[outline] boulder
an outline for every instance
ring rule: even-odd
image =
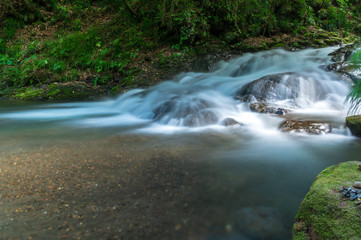
[[[349,62],[337,62],[326,66],[326,71],[330,71],[334,72],[339,75],[341,79],[345,80],[347,83],[352,84],[358,82],[361,78],[361,65]]]
[[[361,47],[361,42],[356,42],[356,43],[342,47],[333,52],[328,55],[331,56],[331,60],[336,63],[329,64],[326,68],[327,71],[332,71],[340,75],[341,78],[345,80],[351,84],[356,82],[360,80],[361,78],[361,66],[358,64],[354,63],[350,60],[355,51],[356,51]]]
[[[209,53],[199,56],[194,62],[192,66],[191,71],[196,72],[210,72],[214,71],[217,67],[220,61],[224,60],[228,60],[234,56],[232,53],[222,52],[218,53]]]
[[[208,109],[213,105],[211,103],[205,100],[197,98],[191,99],[183,99],[179,97],[174,97],[176,98],[166,101],[158,106],[153,110],[153,119],[160,122],[167,123],[171,121],[179,121],[182,125],[195,127],[198,126],[203,126],[217,123],[218,119],[215,113]]]
[[[266,103],[258,102],[254,102],[256,103],[251,103],[249,106],[250,110],[254,112],[269,114],[286,115],[284,114],[289,113],[289,110],[282,108]]]
[[[354,115],[356,116],[352,116],[346,117],[346,125],[350,130],[353,136],[361,137],[361,115]]]
[[[239,122],[232,118],[228,118],[224,119],[221,123],[223,125],[229,127],[239,127],[243,125],[243,124]]]
[[[358,168],[359,162],[345,162],[328,168],[322,171],[318,176],[303,200],[296,215],[293,230],[293,239],[296,240],[322,239],[333,240],[339,239],[350,240],[360,239],[361,233],[360,223],[361,221],[360,210],[358,207],[359,200],[352,201],[344,196],[340,190],[345,186],[351,186],[355,180],[360,179],[361,174]]]
[[[197,127],[209,125],[216,124],[218,120],[218,118],[215,113],[209,110],[204,110],[188,115],[184,120],[183,124],[184,126],[193,127]]]
[[[299,92],[300,86],[299,79],[300,75],[296,73],[288,72],[289,73],[284,73],[269,75],[263,77],[259,79],[249,83],[245,85],[239,90],[235,94],[235,99],[247,102],[254,100],[261,102],[280,100],[295,99],[299,96]]]
[[[285,120],[280,124],[279,128],[280,128],[282,132],[295,133],[305,133],[313,135],[319,135],[329,133],[332,131],[332,127],[329,123],[325,123],[314,121],[303,121],[289,120]]]
[[[355,44],[346,45],[337,49],[337,50],[329,54],[330,57],[331,55],[331,60],[334,62],[341,62],[348,61],[352,55],[355,50],[359,47],[360,43],[353,43]]]

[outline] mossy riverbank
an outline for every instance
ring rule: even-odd
[[[360,162],[349,162],[341,163],[337,165],[329,167],[320,173],[307,194],[300,206],[293,229],[293,240],[317,239],[324,240],[340,239],[355,240],[360,238],[361,232],[359,225],[361,218],[361,208],[356,203],[361,200],[351,201],[344,197],[340,191],[341,187],[346,186],[351,187],[355,181],[361,180],[361,172],[359,166]]]
[[[356,40],[361,27],[357,16],[360,10],[357,3],[340,1],[317,1],[312,3],[301,1],[228,1],[212,2],[184,1],[177,3],[168,0],[161,3],[151,1],[61,1],[18,1],[0,3],[0,27],[0,97],[8,99],[44,100],[63,99],[67,96],[71,99],[84,100],[98,96],[109,96],[118,94],[132,88],[151,86],[162,81],[170,79],[182,71],[190,71],[197,58],[208,53],[221,53],[221,58],[280,47],[294,50],[309,47],[322,47],[350,43]],[[78,86],[79,81],[93,94],[81,94],[76,87],[72,95],[51,94],[54,84],[72,86]],[[128,2],[129,7],[123,4]]]

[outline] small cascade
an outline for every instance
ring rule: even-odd
[[[347,111],[344,101],[349,89],[348,83],[342,80],[334,73],[324,70],[326,65],[331,63],[329,54],[338,48],[330,47],[321,49],[310,49],[294,52],[279,49],[251,54],[245,54],[228,62],[220,62],[217,69],[213,72],[208,73],[194,72],[184,73],[178,76],[172,81],[167,81],[147,89],[138,89],[132,90],[120,96],[115,100],[109,100],[104,102],[90,103],[55,104],[43,109],[37,109],[26,111],[2,114],[0,118],[9,118],[41,120],[65,120],[70,124],[85,126],[99,126],[136,125],[142,122],[142,126],[146,125],[154,130],[158,127],[162,133],[164,126],[181,128],[216,128],[229,126],[224,121],[237,123],[237,127],[269,130],[278,128],[281,120],[278,115],[286,115],[285,117],[297,120],[307,117],[317,121],[319,116],[324,120],[337,119],[340,126]],[[263,106],[266,110],[258,111],[253,105]],[[269,122],[270,117],[276,118]],[[270,122],[275,124],[270,126]]]

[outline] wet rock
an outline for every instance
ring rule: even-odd
[[[262,53],[264,54],[257,54],[251,55],[247,61],[239,63],[239,67],[231,70],[230,75],[234,77],[236,77],[244,75],[264,69],[266,65],[267,66],[272,62],[274,61],[275,57],[278,58],[282,59],[287,58],[287,53],[286,55],[284,51],[271,50],[273,51],[269,51]],[[248,51],[254,52],[263,50],[265,49],[260,49],[257,47],[252,47],[248,46]]]
[[[209,109],[213,105],[205,100],[196,98],[188,100],[177,97],[171,100],[165,102],[160,105],[153,110],[153,119],[160,122],[164,123],[168,123],[172,121],[175,121],[181,124],[181,125],[194,127],[199,126],[203,126],[217,123],[218,119],[217,115]]]
[[[350,130],[353,136],[361,137],[361,115],[354,115],[356,116],[352,116],[346,117],[346,125]]]
[[[361,182],[355,182],[353,185],[354,188],[361,189]]]
[[[327,66],[326,69],[327,71],[331,71],[337,73],[340,77],[340,78],[344,80],[348,83],[350,84],[355,83],[361,79],[361,67],[360,65],[347,62],[337,62],[339,63],[334,63]]]
[[[223,53],[209,53],[198,57],[193,64],[192,69],[193,72],[210,72],[216,69],[218,65],[221,60],[228,60],[234,55],[231,53],[221,52]]]
[[[209,110],[203,110],[196,113],[188,115],[184,120],[184,126],[195,127],[204,126],[214,124],[216,124],[218,120],[218,118],[215,113]]]
[[[251,103],[249,106],[250,110],[254,112],[270,114],[284,115],[290,111],[283,108],[280,108],[276,106],[270,105],[272,104],[264,103],[257,102],[255,103]]]
[[[281,236],[287,232],[285,227],[281,220],[279,212],[273,208],[261,206],[262,207],[248,207],[240,209],[237,213],[237,226],[240,231],[248,237],[252,239],[275,239],[275,237]]]
[[[354,52],[356,50],[361,46],[361,42],[355,42],[357,43],[346,45],[329,54],[330,57],[331,55],[331,60],[335,62],[344,62],[350,60],[350,58]]]
[[[325,123],[313,121],[302,121],[290,120],[286,120],[281,123],[279,127],[280,128],[282,132],[295,133],[305,133],[313,135],[319,135],[329,133],[332,131],[332,127],[329,123]]]
[[[356,43],[342,47],[335,51],[329,54],[329,55],[333,57],[330,59],[336,63],[331,64],[326,67],[326,70],[335,72],[336,73],[340,75],[341,79],[343,79],[350,83],[354,83],[360,80],[361,78],[361,66],[358,64],[353,63],[350,61],[352,56],[356,50],[357,51],[361,46],[361,42],[356,42]]]
[[[221,123],[223,125],[229,127],[239,127],[243,125],[243,124],[237,121],[232,118],[228,118],[224,119]]]
[[[241,89],[237,91],[235,95],[235,99],[247,102],[252,101],[250,100],[255,99],[260,102],[291,99],[296,99],[299,95],[300,86],[299,79],[300,75],[296,73],[287,72],[289,73],[284,73],[269,75],[263,77],[259,79],[244,85]]]

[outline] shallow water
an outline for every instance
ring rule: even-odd
[[[298,207],[318,173],[328,166],[345,161],[360,160],[361,152],[361,142],[350,135],[344,124],[348,106],[344,102],[349,86],[334,74],[323,70],[323,66],[330,64],[328,54],[337,48],[311,49],[298,52],[287,52],[283,50],[275,50],[254,54],[248,54],[227,63],[220,63],[217,71],[210,73],[188,73],[178,76],[174,81],[166,82],[152,88],[133,90],[115,99],[100,102],[39,104],[15,104],[3,103],[0,112],[0,152],[14,154],[18,152],[64,144],[74,144],[105,141],[115,149],[119,142],[112,143],[113,139],[119,137],[128,150],[141,155],[151,149],[161,152],[167,151],[174,146],[180,149],[174,161],[180,161],[182,154],[192,159],[192,175],[200,184],[189,187],[187,194],[187,204],[194,208],[198,208],[197,216],[189,216],[196,224],[188,227],[188,233],[179,233],[171,236],[175,238],[226,239],[290,239],[292,225]],[[244,85],[263,76],[286,72],[299,73],[300,91],[297,99],[267,99],[271,103],[292,110],[288,117],[297,120],[317,120],[331,123],[333,128],[332,133],[319,135],[295,134],[283,133],[277,128],[284,118],[276,115],[255,113],[249,110],[248,104],[235,99],[234,94]],[[221,125],[224,118],[232,118],[241,123],[239,127]],[[105,150],[90,143],[89,147],[95,155]],[[170,212],[174,211],[173,220],[177,218],[178,209],[168,208]],[[207,121],[208,112],[214,116],[212,121]],[[170,235],[159,235],[166,240]],[[282,95],[283,88],[277,94]]]

